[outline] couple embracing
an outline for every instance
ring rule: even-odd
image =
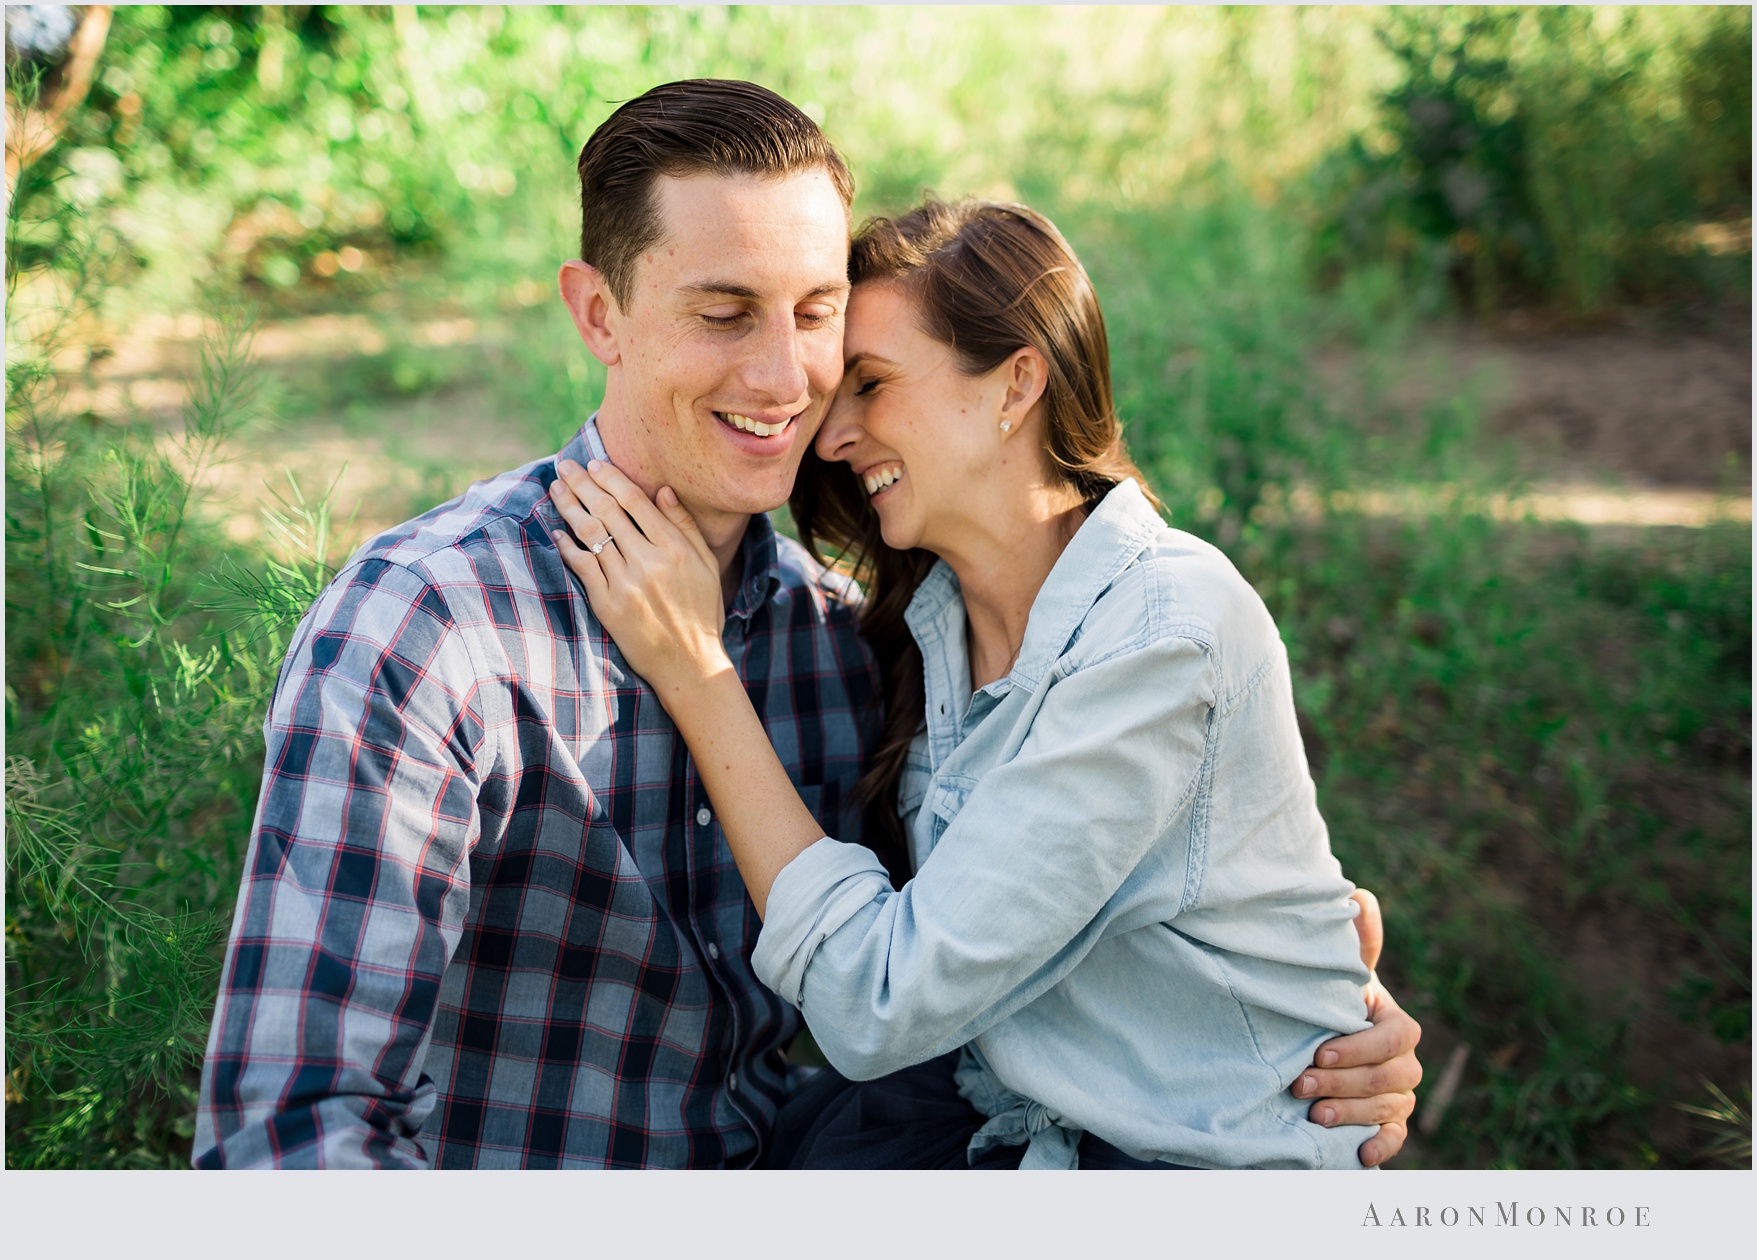
[[[586,348],[608,367],[603,403],[559,454],[495,478],[364,545],[310,609],[291,644],[268,718],[264,782],[202,1076],[197,1166],[1077,1168],[1362,1167],[1395,1154],[1414,1100],[1417,1027],[1370,975],[1380,936],[1377,908],[1331,857],[1295,721],[1286,656],[1266,608],[1220,552],[1165,524],[1120,435],[1099,301],[1076,257],[1049,220],[1017,204],[932,202],[849,233],[853,178],[814,123],[784,99],[748,83],[701,80],[662,85],[616,110],[581,151],[582,247],[559,284]],[[813,1071],[786,1059],[804,1026],[831,1066]],[[778,535],[765,513],[788,503],[802,543]]]

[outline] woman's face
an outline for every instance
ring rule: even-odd
[[[894,549],[922,547],[942,555],[981,518],[983,502],[993,493],[992,481],[1005,465],[998,419],[1005,386],[993,375],[970,378],[959,371],[952,350],[918,328],[913,300],[895,283],[871,282],[855,287],[847,308],[844,346],[847,371],[814,447],[822,459],[849,463],[879,516],[883,540]]]

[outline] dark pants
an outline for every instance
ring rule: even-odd
[[[780,1111],[765,1168],[905,1169],[1016,1169],[1027,1149],[1021,1145],[990,1147],[971,1164],[967,1155],[968,1142],[987,1119],[960,1096],[953,1078],[959,1055],[956,1051],[876,1080],[852,1083],[830,1067],[821,1068]],[[1177,1165],[1139,1161],[1087,1132],[1078,1147],[1081,1169],[1173,1168]]]

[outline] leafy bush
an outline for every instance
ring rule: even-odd
[[[1567,6],[1518,10],[1394,9],[1377,32],[1400,69],[1394,86],[1382,95],[1378,126],[1350,138],[1316,174],[1320,205],[1331,215],[1316,244],[1331,267],[1389,258],[1414,274],[1433,269],[1448,275],[1468,304],[1481,312],[1520,302],[1555,301],[1578,315],[1598,314],[1616,301],[1680,295],[1744,296],[1749,287],[1750,13],[1746,9],[1605,11]]]
[[[264,300],[295,306],[366,293],[419,257],[452,259],[452,278],[473,287],[542,272],[576,232],[569,172],[580,143],[616,103],[665,78],[707,74],[757,79],[804,103],[856,160],[865,207],[892,209],[924,189],[1018,195],[1052,209],[1154,210],[1244,188],[1257,202],[1303,205],[1317,227],[1312,253],[1326,275],[1389,261],[1418,286],[1438,274],[1476,311],[1541,300],[1587,316],[1625,299],[1749,292],[1750,16],[1748,9],[1396,8],[1379,11],[1217,9],[1113,12],[751,9],[598,9],[136,6],[117,8],[101,72],[52,162],[82,205],[114,205],[111,220],[159,302],[187,303],[201,281],[244,279]]]

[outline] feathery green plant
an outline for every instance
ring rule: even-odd
[[[260,723],[289,625],[326,578],[327,504],[296,501],[287,525],[289,556],[260,571],[239,556],[199,506],[199,483],[237,427],[254,413],[256,377],[249,360],[250,322],[235,309],[215,318],[190,379],[180,427],[168,432],[143,419],[100,423],[78,405],[79,334],[105,287],[108,242],[63,203],[48,202],[59,223],[30,223],[46,201],[23,188],[9,209],[8,239],[54,237],[32,266],[9,267],[6,480],[7,1155],[10,1166],[157,1166],[185,1161],[195,1071],[201,1055],[261,757]],[[225,591],[204,575],[219,568],[254,595],[238,625],[217,630],[209,608]]]

